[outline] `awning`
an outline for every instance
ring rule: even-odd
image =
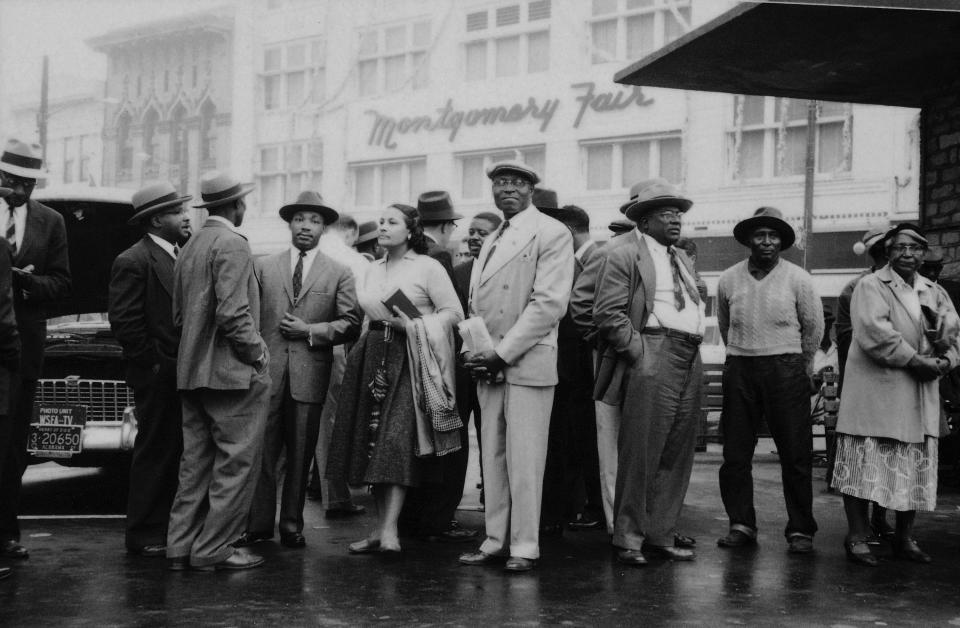
[[[960,84],[960,9],[956,0],[849,0],[845,2],[824,0],[797,4],[784,0],[743,3],[615,74],[616,83],[731,93],[914,107],[920,107],[952,85]]]

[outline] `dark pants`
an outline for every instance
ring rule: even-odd
[[[182,416],[181,402],[176,387],[176,372],[172,372],[155,377],[153,385],[134,389],[138,429],[131,462],[126,524],[126,547],[136,550],[148,545],[165,545],[171,508],[178,484],[179,464],[183,449]]]
[[[727,358],[722,381],[724,398],[721,422],[724,461],[719,472],[721,496],[731,525],[743,525],[755,531],[757,527],[753,498],[752,460],[761,423],[765,419],[776,446],[780,461],[788,520],[785,531],[786,536],[797,533],[812,536],[817,529],[812,510],[812,424],[810,418],[810,383],[801,354],[783,354],[774,356],[752,357],[731,356]]]
[[[28,456],[26,449],[29,426],[32,416],[33,402],[38,380],[13,378],[10,383],[12,411],[9,416],[9,437],[6,443],[6,456],[0,476],[0,541],[11,540],[20,540],[20,529],[18,519],[22,476],[27,466]]]

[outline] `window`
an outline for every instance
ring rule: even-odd
[[[634,60],[644,56],[681,36],[690,29],[691,19],[690,0],[592,0],[590,27],[592,52],[591,57],[593,64]]]
[[[157,129],[159,122],[159,114],[156,110],[151,108],[144,117],[143,122],[143,140],[142,144],[143,164],[142,176],[144,180],[154,180],[159,178],[159,139],[157,133]]]
[[[409,23],[375,28],[361,32],[359,38],[357,74],[358,80],[358,93],[360,97],[401,90],[408,85],[415,89],[422,89],[428,85],[428,74],[427,53],[431,39],[431,21],[418,21]]]
[[[216,108],[211,101],[207,100],[200,109],[200,156],[201,168],[204,170],[216,169],[217,143]]]
[[[513,4],[467,14],[465,23],[467,40],[464,44],[464,78],[468,81],[481,81],[495,77],[507,77],[548,72],[549,68],[550,52],[550,38],[549,23],[543,23],[551,17],[551,0],[537,0],[524,4]]]
[[[263,50],[263,63],[261,76],[262,108],[267,111],[288,108],[298,108],[322,103],[326,97],[325,56],[325,42],[321,38],[268,46]]]
[[[682,143],[679,132],[671,132],[666,134],[636,136],[612,140],[589,141],[582,143],[582,151],[584,162],[585,184],[586,190],[611,190],[628,189],[639,181],[655,177],[661,177],[677,184],[681,183],[683,178]]]
[[[731,178],[739,180],[797,176],[803,175],[805,170],[807,133],[807,101],[759,96],[737,96],[734,101],[733,124],[727,135],[728,153],[728,168]],[[818,173],[849,172],[852,160],[851,130],[852,126],[852,105],[822,102],[818,104],[817,131],[815,137],[815,151],[816,169]]]
[[[461,180],[460,195],[462,199],[467,200],[490,198],[490,181],[486,174],[487,169],[493,164],[502,161],[519,161],[526,164],[542,175],[544,174],[545,160],[545,149],[543,145],[537,145],[497,150],[498,151],[464,153],[457,155]]]
[[[406,203],[410,199],[415,199],[425,190],[426,174],[426,161],[423,157],[405,160],[367,164],[354,164],[349,167],[352,180],[353,193],[355,206],[369,209],[378,208],[391,203],[401,202]]]
[[[187,162],[187,154],[188,132],[186,121],[187,112],[185,107],[179,103],[171,114],[170,127],[170,145],[169,162],[171,165],[176,164],[186,166]]]
[[[260,163],[257,184],[260,194],[260,212],[270,212],[293,200],[300,192],[310,189],[318,191],[321,183],[323,152],[321,141],[300,141],[275,145],[261,146],[259,150]]]
[[[78,140],[79,172],[78,182],[89,182],[91,173],[89,167],[90,157],[87,146],[90,142],[85,142],[85,136],[80,136]]]

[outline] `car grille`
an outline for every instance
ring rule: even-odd
[[[134,395],[132,390],[121,381],[101,380],[80,380],[74,384],[61,379],[40,379],[34,403],[72,403],[87,405],[87,421],[122,422],[125,407],[134,406]]]

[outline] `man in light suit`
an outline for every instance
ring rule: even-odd
[[[169,513],[177,488],[182,442],[181,405],[176,385],[176,366],[179,338],[172,316],[173,272],[179,244],[189,236],[189,218],[183,205],[192,196],[181,196],[170,182],[162,182],[145,187],[133,195],[135,214],[128,222],[146,230],[144,237],[117,257],[112,266],[109,293],[109,318],[112,331],[123,349],[127,364],[126,382],[134,391],[138,429],[131,462],[126,524],[126,545],[128,552],[149,557],[165,557]]]
[[[18,518],[22,475],[26,468],[28,458],[26,448],[35,392],[43,363],[46,338],[46,321],[50,307],[70,296],[71,281],[65,224],[62,216],[54,210],[30,199],[37,181],[44,177],[40,146],[10,139],[0,157],[0,185],[13,190],[4,200],[8,211],[2,212],[4,234],[13,255],[12,260],[14,307],[22,351],[19,375],[12,384],[11,430],[3,471],[0,475],[0,557],[27,559],[30,552],[21,544]]]
[[[286,464],[281,498],[279,528],[281,545],[292,548],[305,547],[303,511],[310,466],[321,430],[321,415],[330,379],[334,346],[358,338],[362,313],[358,309],[354,275],[348,267],[318,251],[318,243],[325,226],[337,220],[339,213],[326,205],[318,193],[305,190],[294,203],[283,206],[279,211],[280,217],[288,223],[292,236],[291,248],[257,261],[256,271],[261,289],[261,316],[262,332],[272,358],[270,366],[271,392],[262,464],[246,532],[234,545],[245,546],[273,537],[278,469],[281,451],[285,452]],[[329,441],[318,448],[317,465],[325,469]]]
[[[648,563],[643,552],[671,560],[694,560],[692,549],[674,546],[676,528],[693,465],[702,369],[699,353],[705,308],[696,285],[696,274],[685,254],[673,246],[680,237],[681,216],[693,203],[679,195],[675,187],[661,178],[634,184],[625,215],[638,224],[635,233],[611,240],[597,280],[593,316],[600,342],[595,398],[621,407],[613,537],[620,563],[637,566]]]
[[[201,207],[208,209],[209,217],[183,248],[175,266],[173,303],[174,323],[182,331],[177,366],[177,384],[182,400],[184,449],[180,464],[179,487],[171,510],[166,552],[171,570],[247,569],[261,565],[265,559],[245,549],[230,545],[243,533],[260,467],[270,385],[268,348],[260,335],[260,297],[250,248],[245,237],[234,230],[242,223],[246,207],[244,198],[254,187],[241,184],[225,174],[214,172],[201,177]]]
[[[483,319],[496,348],[463,356],[465,365],[481,378],[477,391],[483,417],[481,433],[485,497],[486,538],[477,552],[460,555],[460,563],[470,565],[491,564],[509,556],[505,569],[516,572],[532,570],[539,555],[539,521],[551,407],[557,378],[557,326],[567,306],[573,277],[574,260],[571,233],[561,224],[530,205],[534,187],[541,179],[533,169],[516,162],[500,162],[486,172],[493,183],[494,202],[506,218],[495,235],[486,240],[472,271],[469,302],[471,314]]]

